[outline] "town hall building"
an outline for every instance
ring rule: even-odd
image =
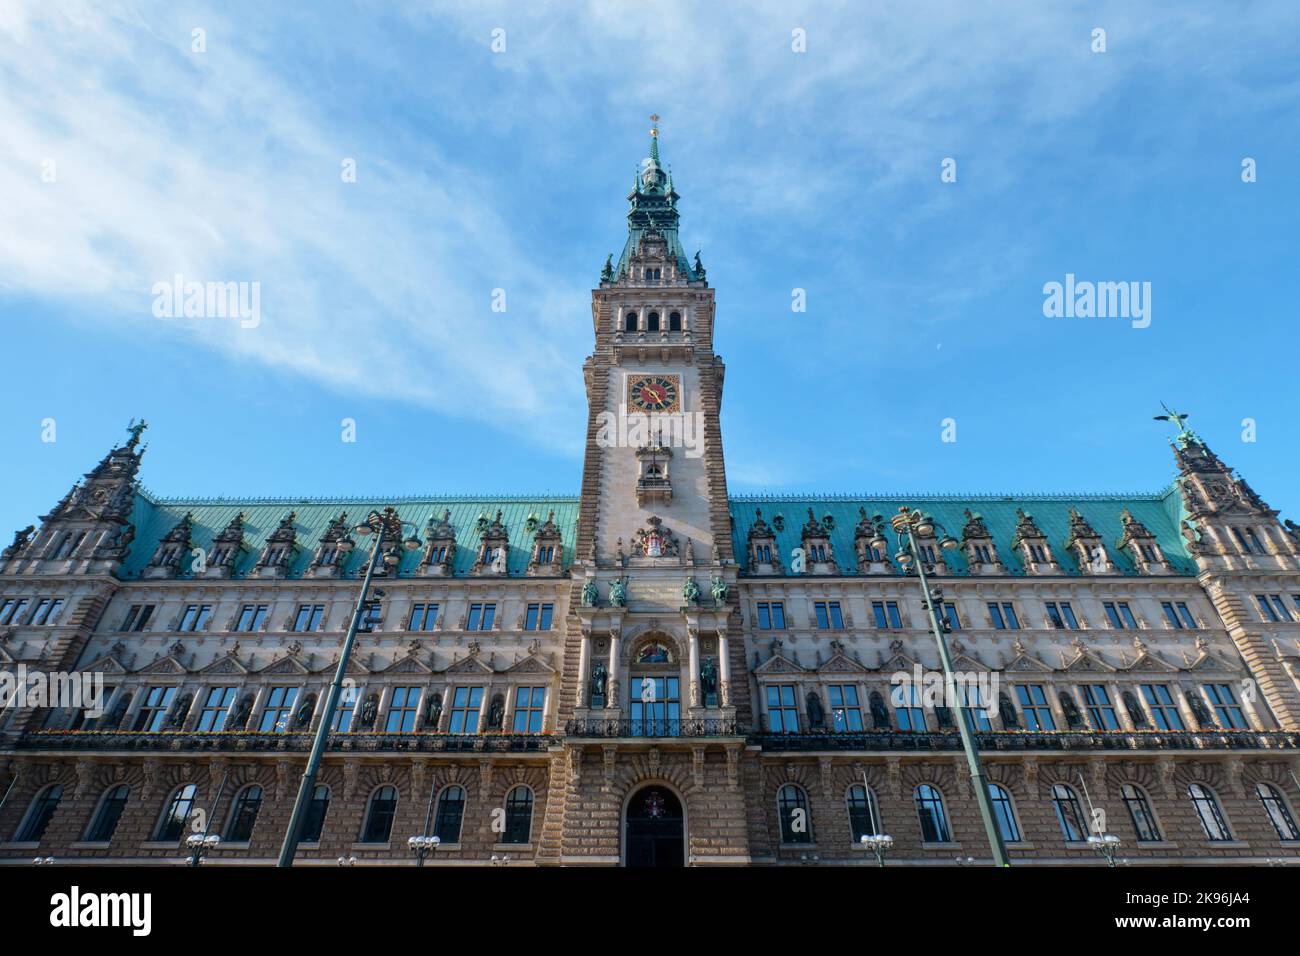
[[[574,496],[225,499],[163,498],[146,489],[142,422],[0,554],[0,677],[103,688],[97,707],[15,692],[0,713],[0,864],[29,865],[34,858],[101,865],[186,863],[191,834],[213,835],[203,865],[275,863],[375,539],[356,530],[374,512],[404,530],[385,544],[304,825],[295,865],[411,865],[411,836],[439,837],[427,866],[877,865],[862,837],[888,835],[887,866],[993,860],[958,732],[963,709],[920,693],[941,662],[918,575],[901,560],[889,519],[905,507],[928,515],[916,541],[955,670],[969,679],[968,710],[997,824],[1013,865],[1108,863],[1099,846],[1136,863],[1259,865],[1298,855],[1300,825],[1300,536],[1175,413],[1169,485],[1148,495],[730,496],[718,420],[727,376],[714,344],[716,302],[702,262],[680,243],[678,199],[655,132],[629,199],[626,242],[591,294],[592,351],[582,368],[589,410],[582,474]]]

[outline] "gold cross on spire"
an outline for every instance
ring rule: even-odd
[[[650,131],[651,136],[656,137],[658,133],[657,124],[660,117],[657,113],[655,114],[651,114],[650,118],[652,121],[652,127]]]

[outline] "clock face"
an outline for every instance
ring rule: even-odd
[[[628,378],[628,406],[646,412],[675,412],[680,410],[680,378],[674,375],[638,375]]]

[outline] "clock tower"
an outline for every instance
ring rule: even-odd
[[[678,193],[660,160],[657,124],[628,196],[627,237],[621,253],[607,259],[591,303],[595,348],[583,366],[589,414],[574,570],[573,619],[576,652],[568,657],[563,705],[577,721],[627,721],[630,734],[643,730],[638,721],[747,721],[748,699],[735,593],[736,576],[719,423],[725,365],[713,350],[715,300],[698,253],[689,259],[679,237]]]

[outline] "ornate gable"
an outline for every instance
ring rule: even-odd
[[[797,674],[806,673],[805,669],[782,655],[778,654],[771,657],[761,665],[754,670],[754,674]]]
[[[471,655],[454,662],[443,672],[449,674],[466,674],[479,675],[496,673],[491,667],[475,655]]]
[[[189,673],[188,669],[181,664],[173,653],[153,661],[136,670],[136,674],[163,675],[180,675]]]
[[[296,657],[286,656],[273,661],[256,673],[274,676],[279,675],[292,675],[297,676],[311,673]]]
[[[249,673],[248,669],[241,663],[233,653],[228,653],[212,662],[200,670],[200,674],[222,675],[226,674],[235,675],[245,675]]]
[[[381,672],[387,674],[433,674],[432,669],[417,658],[414,653],[408,653],[406,656],[399,658]]]
[[[124,675],[129,672],[114,654],[110,653],[98,658],[78,669],[82,673],[98,672],[107,675]],[[4,654],[4,650],[0,646],[0,654]]]
[[[535,654],[530,654],[506,669],[505,673],[520,674],[554,674],[556,670]]]

